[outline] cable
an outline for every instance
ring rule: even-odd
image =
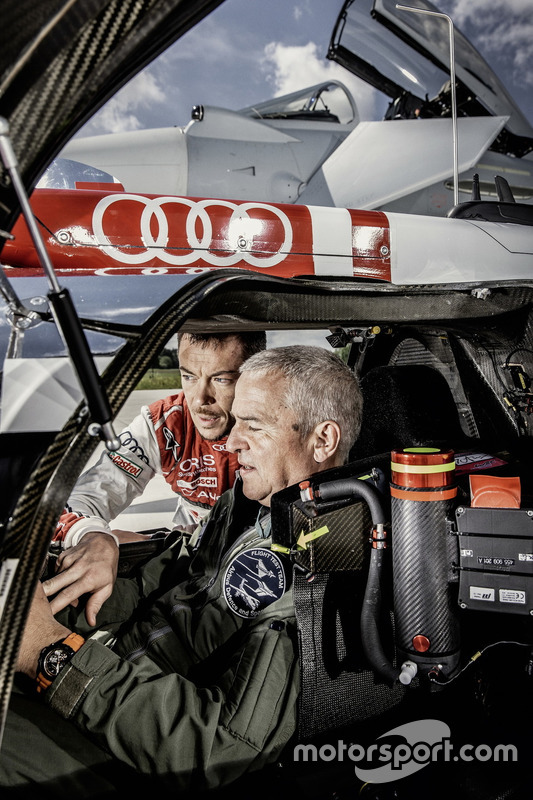
[[[533,646],[529,643],[521,642],[510,640],[501,640],[489,644],[472,655],[470,659],[465,666],[454,675],[445,681],[439,680],[430,676],[429,680],[432,682],[441,686],[446,686],[455,681],[459,677],[474,663],[489,650],[496,646],[505,645],[512,645],[530,648]]]
[[[513,356],[518,352],[527,352],[533,355],[533,350],[532,350],[528,348],[517,348],[511,352],[507,357],[504,366],[505,370],[509,368],[509,362],[512,357]]]

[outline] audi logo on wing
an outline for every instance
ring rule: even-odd
[[[93,230],[102,250],[116,261],[131,265],[141,265],[156,259],[173,266],[188,266],[201,260],[214,267],[228,267],[243,261],[252,267],[267,268],[277,265],[291,252],[293,240],[292,226],[285,212],[268,204],[248,203],[237,204],[226,200],[211,199],[195,200],[168,196],[153,198],[123,193],[104,197],[95,207],[92,220]],[[112,242],[110,227],[119,220],[128,219],[128,228],[132,224],[124,206],[120,217],[120,204],[134,202],[142,207],[139,219],[141,245],[120,245]],[[266,225],[270,229],[273,223],[280,235],[275,237],[277,248],[265,255],[254,255],[254,238],[262,234],[264,240]],[[214,208],[227,210],[228,216],[222,217],[220,210],[215,215]],[[187,244],[188,252],[184,252],[183,241]],[[186,212],[184,226],[182,215]],[[126,252],[126,247],[136,252]],[[253,216],[255,210],[261,216]],[[171,230],[173,224],[179,229]],[[269,234],[269,245],[273,237]]]

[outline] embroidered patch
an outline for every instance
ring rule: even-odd
[[[137,459],[148,464],[149,460],[142,447],[132,435],[130,431],[126,430],[120,434],[119,439],[121,443],[121,447],[127,449],[133,454],[135,454]]]
[[[181,489],[187,489],[192,491],[198,487],[205,487],[216,488],[218,484],[217,477],[211,477],[199,477],[192,481],[177,480],[176,485]]]
[[[178,460],[178,452],[180,445],[177,441],[172,431],[168,427],[163,427],[162,431],[166,442],[165,447],[165,451],[172,451],[172,456],[175,462]]]
[[[212,449],[219,452],[226,452],[226,444],[224,443],[213,443],[212,445]]]
[[[226,572],[224,579],[224,596],[227,604],[234,613],[243,618],[254,618],[258,613],[283,596],[286,588],[286,577],[283,563],[279,556],[268,549],[262,548],[257,548],[242,552],[233,559]]]
[[[119,469],[136,478],[140,476],[143,471],[143,468],[116,452],[112,452],[107,455]]]

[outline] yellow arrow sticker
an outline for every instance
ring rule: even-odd
[[[330,531],[326,525],[320,528],[310,532],[306,534],[303,529],[297,541],[297,545],[303,549],[307,549],[307,543],[326,534]]]

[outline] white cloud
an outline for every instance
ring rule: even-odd
[[[161,55],[158,60],[163,66],[172,67],[180,61],[189,68],[196,63],[201,67],[204,62],[222,65],[227,64],[229,59],[234,59],[239,50],[243,50],[242,43],[234,42],[226,26],[220,23],[215,15],[210,15],[202,21],[200,25],[194,28],[185,36]]]
[[[299,2],[294,4],[292,15],[295,21],[298,22],[305,17],[312,18],[313,14],[313,6],[312,1],[310,4],[310,0],[300,0]]]
[[[329,80],[339,80],[350,90],[354,97],[361,119],[371,119],[375,118],[376,93],[366,84],[350,74],[336,63],[324,59],[315,43],[311,42],[303,46],[288,46],[278,42],[271,42],[264,47],[263,67],[267,79],[273,86],[273,96],[280,96]]]
[[[165,101],[165,94],[152,71],[144,71],[140,73],[112,98],[85,127],[82,135],[93,135],[103,133],[118,133],[130,130],[136,130],[146,127],[142,120],[146,115],[150,108]]]
[[[484,0],[441,0],[440,6],[445,13],[449,13],[457,27],[461,29],[499,74],[508,73],[512,79],[512,83],[518,86],[533,85],[533,25],[531,0],[493,0],[490,5]]]
[[[489,19],[502,19],[502,17],[527,16],[531,15],[531,0],[492,0],[489,6],[486,0],[450,0],[441,1],[438,6],[446,13],[450,13],[459,27],[469,20],[478,25],[485,25]]]

